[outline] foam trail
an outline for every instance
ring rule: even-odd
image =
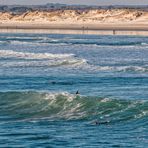
[[[43,53],[35,53],[23,52],[19,52],[11,50],[0,50],[0,58],[6,58],[4,57],[9,58],[14,58],[29,59],[51,59],[56,58],[60,59],[61,58],[66,58],[71,57],[74,55],[72,54],[59,54]]]
[[[92,69],[94,71],[107,71],[122,72],[148,72],[148,66],[147,65],[143,66],[91,66],[87,65],[88,69]]]
[[[68,65],[75,66],[81,65],[85,63],[86,63],[86,61],[85,59],[81,59],[74,56],[74,54],[60,54],[42,53],[35,53],[23,52],[19,52],[11,50],[0,50],[0,58],[9,59],[7,58],[12,58],[14,59],[10,61],[8,60],[4,60],[0,62],[0,66],[3,67],[37,67],[41,67],[45,66],[49,67],[53,66],[52,67]]]

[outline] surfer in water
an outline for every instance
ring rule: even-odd
[[[77,95],[79,95],[79,91],[77,89],[76,94]]]
[[[100,122],[97,120],[96,120],[92,122],[94,125],[98,125],[107,124],[110,122],[108,121],[100,121]]]

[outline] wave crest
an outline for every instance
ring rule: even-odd
[[[117,122],[133,120],[144,118],[148,115],[148,111],[147,108],[148,102],[143,100],[134,100],[130,101],[126,100],[119,100],[107,98],[94,97],[84,96],[80,96],[72,94],[66,93],[68,92],[56,93],[50,93],[28,92],[1,92],[0,95],[0,116],[6,116],[13,119],[23,120],[44,119],[49,119],[58,120],[62,119],[67,120],[93,120],[97,119],[102,120],[106,120],[110,122]]]
[[[6,58],[4,57],[9,58],[14,58],[29,59],[50,59],[57,58],[59,59],[72,57],[74,55],[72,54],[59,54],[43,53],[37,53],[23,52],[19,52],[11,50],[0,50],[0,58]]]
[[[12,58],[16,60],[10,61],[7,60],[1,61],[0,66],[3,67],[36,67],[53,66],[51,67],[55,66],[72,65],[76,65],[74,66],[80,65],[87,62],[85,61],[87,60],[78,58],[73,54],[60,54],[42,53],[37,53],[23,52],[19,52],[11,50],[0,50],[0,58],[7,58],[5,59]]]
[[[131,71],[138,72],[147,72],[148,70],[148,66],[98,66],[97,65],[96,70],[103,71],[111,71],[126,72],[133,72]]]

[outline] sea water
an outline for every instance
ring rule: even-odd
[[[0,34],[0,147],[85,147],[90,148],[125,147],[144,148],[148,147],[148,37],[116,36],[75,35],[43,34]],[[78,90],[79,94],[75,94]]]

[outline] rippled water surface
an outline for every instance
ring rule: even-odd
[[[148,145],[148,56],[148,37],[116,36],[73,35],[63,35],[23,34],[1,34],[0,37],[0,147],[87,147],[91,148],[102,147],[123,147],[146,148]],[[77,90],[80,94],[76,95]]]

